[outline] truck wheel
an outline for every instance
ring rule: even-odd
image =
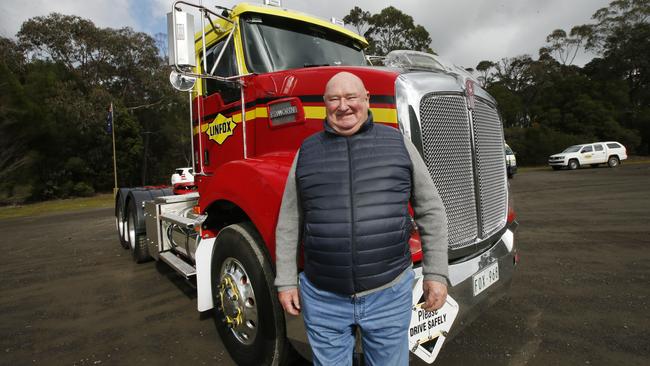
[[[576,169],[580,166],[577,160],[573,159],[571,160],[570,160],[568,164],[568,168],[571,170],[575,170]]]
[[[251,222],[229,225],[220,231],[216,240],[212,265],[212,290],[215,307],[215,323],[219,334],[230,355],[238,365],[282,365],[290,354],[290,345],[286,338],[284,315],[273,287],[274,274],[269,260],[263,249],[264,242]]]
[[[614,156],[610,156],[607,163],[610,168],[613,168],[618,166],[620,162],[618,158],[619,157]]]
[[[125,213],[126,211],[125,207],[126,195],[123,191],[125,189],[120,189],[116,197],[115,206],[115,213],[116,225],[121,246],[125,249],[129,249],[129,245],[126,239],[127,234]]]
[[[136,263],[141,263],[151,259],[148,250],[145,239],[145,234],[142,233],[145,231],[138,227],[136,200],[131,199],[128,204],[127,217],[127,223],[126,227],[128,231],[128,243],[131,247],[133,258]]]

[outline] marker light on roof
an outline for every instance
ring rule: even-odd
[[[282,7],[281,6],[281,0],[264,0],[264,4],[268,6]]]
[[[332,24],[337,24],[335,25],[343,26],[345,25],[343,21],[344,20],[338,19],[335,17],[331,17],[330,21],[331,21]]]

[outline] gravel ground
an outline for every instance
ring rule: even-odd
[[[531,171],[516,175],[511,182],[520,226],[515,238],[522,259],[515,275],[510,297],[499,302],[444,347],[435,365],[647,365],[650,361],[649,275],[650,269],[650,163],[624,165],[616,169],[602,168],[567,171]],[[1,239],[0,275],[0,365],[204,365],[233,365],[218,337],[211,317],[196,312],[195,290],[165,265],[153,263],[136,265],[118,243],[111,208],[27,218],[0,220]]]

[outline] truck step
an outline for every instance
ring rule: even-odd
[[[163,221],[171,222],[172,223],[184,227],[188,229],[193,229],[197,222],[194,220],[181,216],[170,213],[164,213],[160,215],[160,216]]]
[[[195,268],[191,265],[186,262],[172,253],[170,252],[161,252],[159,258],[165,262],[182,275],[187,279],[191,278],[191,277],[195,276],[196,272]]]

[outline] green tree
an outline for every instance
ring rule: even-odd
[[[360,34],[364,30],[363,34],[371,46],[366,50],[367,54],[382,56],[394,50],[405,49],[434,53],[430,46],[432,41],[428,32],[423,26],[415,24],[412,17],[404,13],[393,6],[389,6],[377,14],[372,14],[357,7],[353,8],[347,16],[343,18],[345,22],[354,26]]]
[[[592,28],[585,25],[573,27],[568,35],[563,29],[556,29],[547,36],[546,41],[549,45],[541,50],[540,49],[540,54],[546,53],[555,55],[555,58],[563,65],[571,65],[578,53],[583,47],[587,39],[591,36]]]
[[[617,140],[625,144],[629,152],[647,153],[650,140],[650,97],[648,85],[650,42],[650,28],[648,21],[650,9],[648,0],[618,0],[599,10],[592,17],[597,23],[573,27],[569,34],[560,29],[552,31],[546,39],[547,44],[539,50],[539,58],[535,60],[528,56],[505,58],[494,64],[486,60],[477,66],[486,87],[498,102],[504,124],[506,139],[518,153],[521,164],[543,164],[548,154],[556,152],[569,145],[598,140]],[[583,68],[572,65],[576,53],[583,48],[595,52],[599,55]]]
[[[360,7],[356,6],[350,10],[350,13],[343,18],[344,23],[353,25],[358,34],[362,35],[368,30],[371,13],[363,10]]]
[[[648,23],[648,18],[650,15],[650,0],[614,0],[607,6],[596,11],[592,16],[596,23],[583,26],[590,28],[586,46],[589,49],[595,50],[603,53],[612,47],[612,43],[616,41],[623,34],[620,34],[622,30],[630,30],[639,25]]]
[[[587,48],[596,52],[600,57],[593,60],[585,67],[585,72],[591,77],[605,83],[611,83],[617,80],[624,80],[627,85],[630,105],[626,107],[627,111],[619,116],[620,123],[625,127],[634,129],[640,132],[641,140],[638,151],[646,154],[650,153],[650,61],[647,56],[650,52],[650,0],[618,0],[610,2],[609,6],[598,10],[592,16],[596,23],[585,25],[590,28],[591,33],[587,43]]]
[[[492,96],[497,100],[501,117],[503,121],[504,127],[523,127],[527,125],[525,115],[525,109],[520,95],[510,90],[501,83],[493,84],[488,89]]]
[[[492,71],[496,64],[493,62],[488,60],[484,60],[479,62],[475,69],[480,73],[478,78],[480,82],[482,87],[486,87],[492,84],[493,80]]]
[[[174,91],[167,81],[167,68],[154,39],[148,35],[125,28],[120,29],[98,28],[91,22],[80,17],[53,13],[47,16],[31,18],[24,23],[17,35],[18,43],[1,38],[0,58],[0,146],[5,153],[0,160],[0,175],[7,178],[0,182],[0,202],[28,199],[44,199],[74,195],[86,195],[111,189],[113,182],[111,135],[104,133],[106,112],[110,103],[114,103],[115,117],[114,129],[116,140],[119,186],[134,186],[140,184],[145,176],[147,184],[167,183],[172,168],[187,164],[189,131],[187,116],[187,96]],[[143,134],[151,131],[146,168],[143,153]]]
[[[533,62],[532,58],[528,55],[523,55],[512,58],[504,58],[502,59],[494,65],[495,69],[495,75],[494,73],[495,80],[503,84],[512,91],[519,92],[532,83],[530,69]]]
[[[17,174],[31,161],[25,142],[25,134],[22,128],[22,123],[27,119],[28,111],[34,107],[20,82],[20,75],[24,69],[25,60],[17,45],[12,40],[5,38],[0,38],[0,149],[1,153],[0,158],[0,203],[8,198],[15,195],[14,190]]]

